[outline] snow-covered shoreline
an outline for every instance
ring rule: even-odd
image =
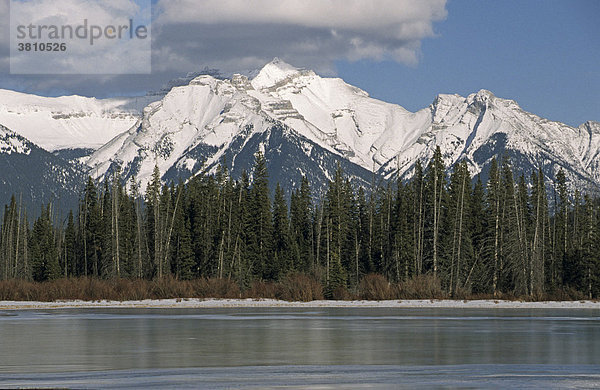
[[[600,310],[600,301],[553,301],[531,302],[492,300],[398,300],[376,301],[329,301],[323,300],[307,302],[292,302],[270,299],[207,299],[182,299],[145,300],[135,301],[79,301],[81,300],[48,302],[16,301],[0,301],[0,310],[53,309],[104,308],[219,308],[274,307],[307,308],[335,308],[339,307],[358,308],[466,308],[483,309],[502,308],[525,309],[593,309]]]

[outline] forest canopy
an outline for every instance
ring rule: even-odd
[[[428,167],[423,167],[417,162],[412,180],[405,182],[388,183],[372,188],[355,188],[339,167],[324,196],[315,201],[307,180],[303,179],[287,200],[279,184],[271,197],[265,158],[258,152],[251,175],[244,172],[239,180],[233,180],[224,166],[215,173],[199,175],[185,183],[163,185],[157,167],[145,194],[141,194],[135,180],[124,184],[118,173],[100,185],[88,178],[77,209],[60,216],[50,203],[42,206],[41,215],[31,224],[16,195],[5,207],[0,235],[0,280],[18,279],[41,282],[63,278],[84,277],[110,280],[118,278],[157,280],[164,278],[191,280],[202,278],[225,279],[241,291],[247,291],[257,282],[276,282],[297,274],[306,275],[321,284],[326,297],[340,297],[340,291],[357,292],[376,275],[390,285],[434,282],[447,297],[484,296],[510,296],[538,299],[567,291],[574,297],[597,298],[600,293],[599,200],[577,191],[569,192],[564,173],[559,171],[557,183],[547,184],[541,171],[517,176],[508,158],[492,162],[487,182],[472,178],[465,161],[447,169],[438,147]]]

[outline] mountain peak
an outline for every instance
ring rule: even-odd
[[[282,60],[278,57],[274,57],[272,61],[268,64],[279,65],[277,64],[290,65],[286,63],[286,62]]]
[[[272,61],[266,64],[260,71],[256,77],[252,80],[252,84],[255,89],[263,89],[275,86],[277,84],[289,78],[299,75],[312,72],[299,68],[297,68],[285,62],[277,57],[275,57]]]
[[[495,98],[495,96],[491,91],[484,89],[482,89],[477,92],[469,95],[468,95],[466,100],[469,105],[472,104],[487,105],[492,102]]]
[[[482,96],[494,97],[495,96],[491,91],[484,89],[480,89],[477,93],[477,95]]]
[[[486,101],[491,99],[495,97],[495,96],[491,91],[484,89],[480,89],[477,93],[473,94],[473,99],[481,101]]]

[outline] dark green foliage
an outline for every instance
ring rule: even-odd
[[[292,256],[288,214],[288,207],[282,189],[278,182],[275,192],[273,207],[273,260],[270,264],[270,268],[269,273],[272,279],[277,280],[285,272],[294,269],[291,262]]]
[[[292,252],[291,254],[292,268],[304,272],[308,272],[315,267],[314,258],[313,211],[310,188],[306,177],[303,177],[299,191],[292,191],[290,209],[290,229]]]
[[[57,243],[52,219],[52,205],[50,204],[42,208],[41,215],[34,223],[31,235],[30,246],[33,279],[37,281],[43,281],[56,279],[61,276],[58,258],[59,254],[57,247]]]
[[[270,279],[276,276],[275,272],[277,267],[275,263],[275,259],[272,252],[273,236],[273,224],[268,184],[268,176],[265,158],[261,152],[257,152],[255,162],[253,176],[253,181],[250,192],[249,207],[249,218],[247,226],[248,242],[246,254],[248,258],[249,266],[252,271],[253,275],[259,278]]]
[[[157,166],[143,196],[135,179],[123,184],[117,170],[111,179],[98,185],[89,177],[78,208],[64,215],[50,204],[43,207],[41,215],[30,227],[23,204],[15,197],[5,206],[0,233],[0,279],[47,281],[65,277],[90,277],[118,284],[122,278],[155,280],[158,289],[174,278],[183,287],[190,280],[211,280],[219,286],[219,296],[233,296],[260,291],[261,296],[346,298],[364,296],[381,299],[395,295],[462,298],[474,294],[542,299],[549,296],[598,298],[600,294],[600,200],[578,192],[570,193],[563,171],[557,172],[557,183],[547,183],[541,169],[527,173],[515,172],[508,157],[491,161],[488,182],[471,178],[468,160],[446,169],[441,151],[438,147],[426,170],[417,161],[412,180],[363,188],[353,186],[339,166],[325,193],[315,202],[306,177],[287,200],[280,186],[270,195],[265,156],[258,152],[252,174],[243,173],[239,181],[232,180],[224,163],[213,174],[203,173],[185,183],[162,185]],[[287,282],[311,289],[311,294],[283,293]]]

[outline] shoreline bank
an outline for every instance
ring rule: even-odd
[[[185,298],[179,299],[144,300],[136,301],[99,301],[63,300],[51,302],[17,301],[0,301],[0,310],[56,309],[119,308],[171,308],[192,309],[209,308],[213,309],[222,308],[268,308],[272,307],[307,308],[405,308],[409,309],[422,308],[454,308],[461,309],[465,308],[482,309],[502,308],[519,309],[595,309],[600,310],[600,301],[541,301],[535,302],[492,300],[401,300],[367,301],[363,300],[349,301],[334,301],[322,300],[306,302],[292,302],[270,299],[210,299]]]

